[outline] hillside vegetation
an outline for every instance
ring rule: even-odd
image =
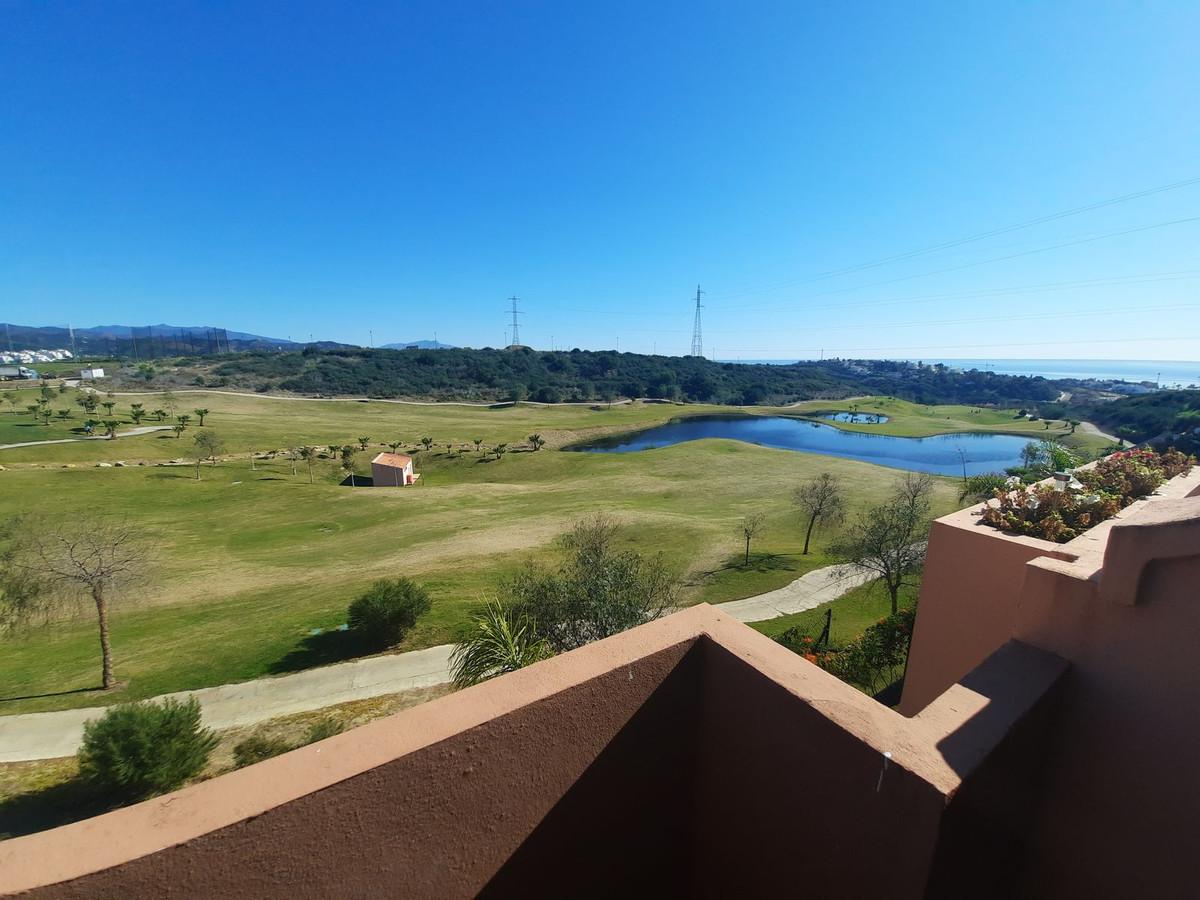
[[[944,366],[905,362],[829,360],[785,365],[720,363],[697,357],[672,357],[602,351],[468,350],[309,349],[293,352],[260,351],[209,358],[189,357],[155,363],[152,372],[143,367],[134,377],[154,385],[230,387],[261,392],[279,391],[310,396],[353,396],[490,402],[528,399],[544,403],[606,401],[618,398],[644,398],[729,405],[776,405],[817,398],[840,398],[867,394],[890,395],[920,403],[957,403],[1017,406],[1051,401],[1060,394],[1056,383],[1040,377],[1011,376],[982,371],[956,372]]]

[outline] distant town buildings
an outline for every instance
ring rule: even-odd
[[[0,364],[27,364],[50,362],[73,358],[72,352],[65,349],[45,349],[43,350],[17,350],[0,352]]]

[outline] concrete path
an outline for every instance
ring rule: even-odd
[[[204,724],[217,729],[247,725],[284,715],[324,708],[340,703],[451,682],[450,657],[454,645],[440,645],[428,649],[345,662],[288,675],[164,695],[177,698],[196,696],[202,707]],[[0,716],[0,763],[73,756],[81,743],[84,723],[103,714],[105,706],[82,709]],[[761,621],[814,608],[835,599],[876,576],[868,571],[832,566],[810,571],[783,588],[753,597],[719,604],[717,608],[743,622]]]
[[[719,610],[743,622],[759,622],[811,609],[839,598],[853,589],[878,577],[876,573],[859,567],[841,566],[829,566],[809,572],[782,588],[749,598],[717,604]]]
[[[1079,424],[1079,429],[1085,433],[1099,436],[1115,443],[1121,442],[1120,438],[1102,431],[1095,424],[1084,421]]]
[[[449,661],[452,645],[442,645],[422,650],[347,662],[283,676],[165,695],[177,698],[195,696],[202,705],[204,723],[213,729],[249,725],[273,717],[322,708],[349,701],[446,683],[450,680]],[[84,722],[103,714],[105,706],[53,712],[0,716],[0,763],[73,756],[82,740]]]
[[[0,445],[0,450],[84,441],[103,441],[112,440],[106,435],[93,435],[74,438],[33,441]],[[141,435],[155,432],[171,430],[172,426],[162,425],[141,426],[116,433],[116,439]]]

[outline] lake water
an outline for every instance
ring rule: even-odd
[[[732,439],[767,447],[848,458],[894,468],[944,475],[962,475],[963,467],[960,451],[966,456],[966,470],[969,475],[1003,470],[1021,463],[1021,450],[1030,439],[1026,437],[989,433],[959,433],[916,438],[846,431],[816,422],[781,416],[699,416],[673,420],[663,425],[635,433],[616,436],[569,448],[580,452],[624,453],[655,449],[704,438]]]

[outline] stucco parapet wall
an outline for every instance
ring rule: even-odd
[[[882,771],[893,765],[920,779],[945,804],[1003,738],[1045,697],[1068,667],[1060,657],[1015,641],[1007,644],[912,719],[899,715],[766,637],[708,605],[699,605],[624,633],[266,761],[143,803],[42,833],[0,842],[0,894],[6,895],[78,879],[184,844],[246,821],[531,706],[559,694],[616,673],[634,683],[643,661],[670,650],[709,640],[879,754]],[[577,736],[562,733],[558,740],[569,743]]]

